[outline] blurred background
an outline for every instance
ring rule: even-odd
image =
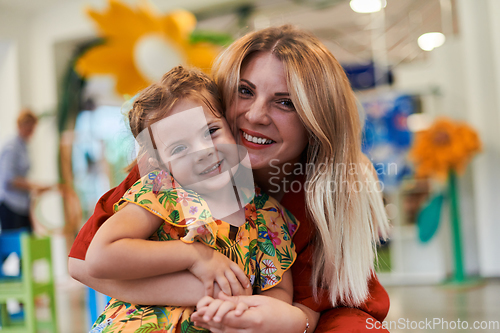
[[[435,317],[475,321],[496,321],[497,325],[476,331],[498,331],[500,318],[500,180],[500,29],[500,0],[287,0],[246,1],[222,0],[153,0],[145,1],[65,0],[0,0],[0,148],[17,133],[16,120],[21,109],[28,106],[40,118],[29,148],[31,163],[29,179],[40,184],[63,183],[67,186],[47,191],[32,200],[31,215],[37,225],[35,232],[50,237],[57,299],[57,321],[61,332],[88,332],[89,308],[102,301],[88,298],[88,290],[67,275],[67,253],[79,229],[90,216],[99,197],[124,179],[124,169],[133,158],[134,141],[129,132],[122,105],[139,90],[177,64],[184,63],[207,68],[217,53],[234,40],[252,30],[288,23],[307,29],[320,38],[344,67],[359,100],[359,108],[365,122],[363,149],[372,161],[382,182],[387,212],[393,226],[390,240],[379,248],[378,277],[390,294],[392,304],[387,320],[407,319],[416,321]],[[176,21],[187,33],[182,38],[156,31],[151,22],[170,15],[189,19]],[[123,36],[131,43],[103,48],[112,34]],[[148,13],[142,21],[136,17],[141,13]]]

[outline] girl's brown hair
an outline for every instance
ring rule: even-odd
[[[283,63],[290,96],[300,118],[311,138],[307,151],[307,167],[312,172],[307,173],[306,203],[308,212],[316,227],[315,251],[312,281],[315,294],[322,288],[328,289],[332,305],[358,306],[369,296],[367,282],[372,273],[377,243],[380,237],[387,238],[388,224],[380,192],[376,187],[376,177],[370,163],[361,151],[361,123],[354,94],[342,67],[328,49],[314,35],[287,25],[265,29],[250,33],[237,40],[220,55],[213,68],[214,78],[223,96],[224,108],[229,109],[237,100],[237,90],[240,83],[241,65],[255,52],[269,52]],[[355,173],[350,169],[355,166]]]
[[[166,117],[174,105],[179,101],[187,98],[197,100],[205,105],[218,117],[222,117],[222,104],[220,95],[217,87],[213,80],[204,73],[197,69],[177,66],[165,74],[159,82],[154,83],[140,92],[133,102],[132,107],[128,114],[130,128],[135,138],[152,124]],[[126,169],[129,171],[138,163],[134,160]]]

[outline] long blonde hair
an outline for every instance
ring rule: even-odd
[[[259,51],[270,52],[284,64],[289,93],[301,120],[311,137],[307,152],[307,177],[306,200],[307,210],[316,227],[315,252],[312,281],[314,294],[318,295],[318,288],[325,288],[329,290],[331,303],[335,305],[359,306],[368,296],[368,282],[373,270],[377,244],[380,238],[387,238],[388,223],[379,189],[370,164],[361,151],[361,131],[362,127],[353,92],[342,68],[336,59],[315,36],[288,25],[273,27],[247,34],[233,43],[219,57],[213,67],[214,78],[220,90],[226,110],[235,102],[242,64],[249,55]]]

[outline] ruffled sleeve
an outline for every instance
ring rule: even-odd
[[[126,204],[131,203],[138,205],[159,217],[167,223],[172,226],[184,229],[182,240],[187,243],[191,243],[198,239],[211,246],[215,241],[217,230],[217,225],[214,220],[207,204],[196,192],[182,188],[167,172],[163,171],[153,171],[143,177],[134,184],[114,206],[115,212],[123,208]]]
[[[258,236],[257,265],[255,274],[261,290],[264,291],[278,284],[281,280],[283,275],[293,264],[297,256],[292,238],[299,226],[299,223],[292,214],[283,207],[275,200],[266,194],[258,194],[254,200],[256,207],[256,224],[258,231]]]

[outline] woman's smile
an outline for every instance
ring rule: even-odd
[[[263,149],[268,148],[275,143],[275,141],[259,133],[244,129],[240,129],[241,136],[241,140],[242,144],[248,148],[253,149]]]

